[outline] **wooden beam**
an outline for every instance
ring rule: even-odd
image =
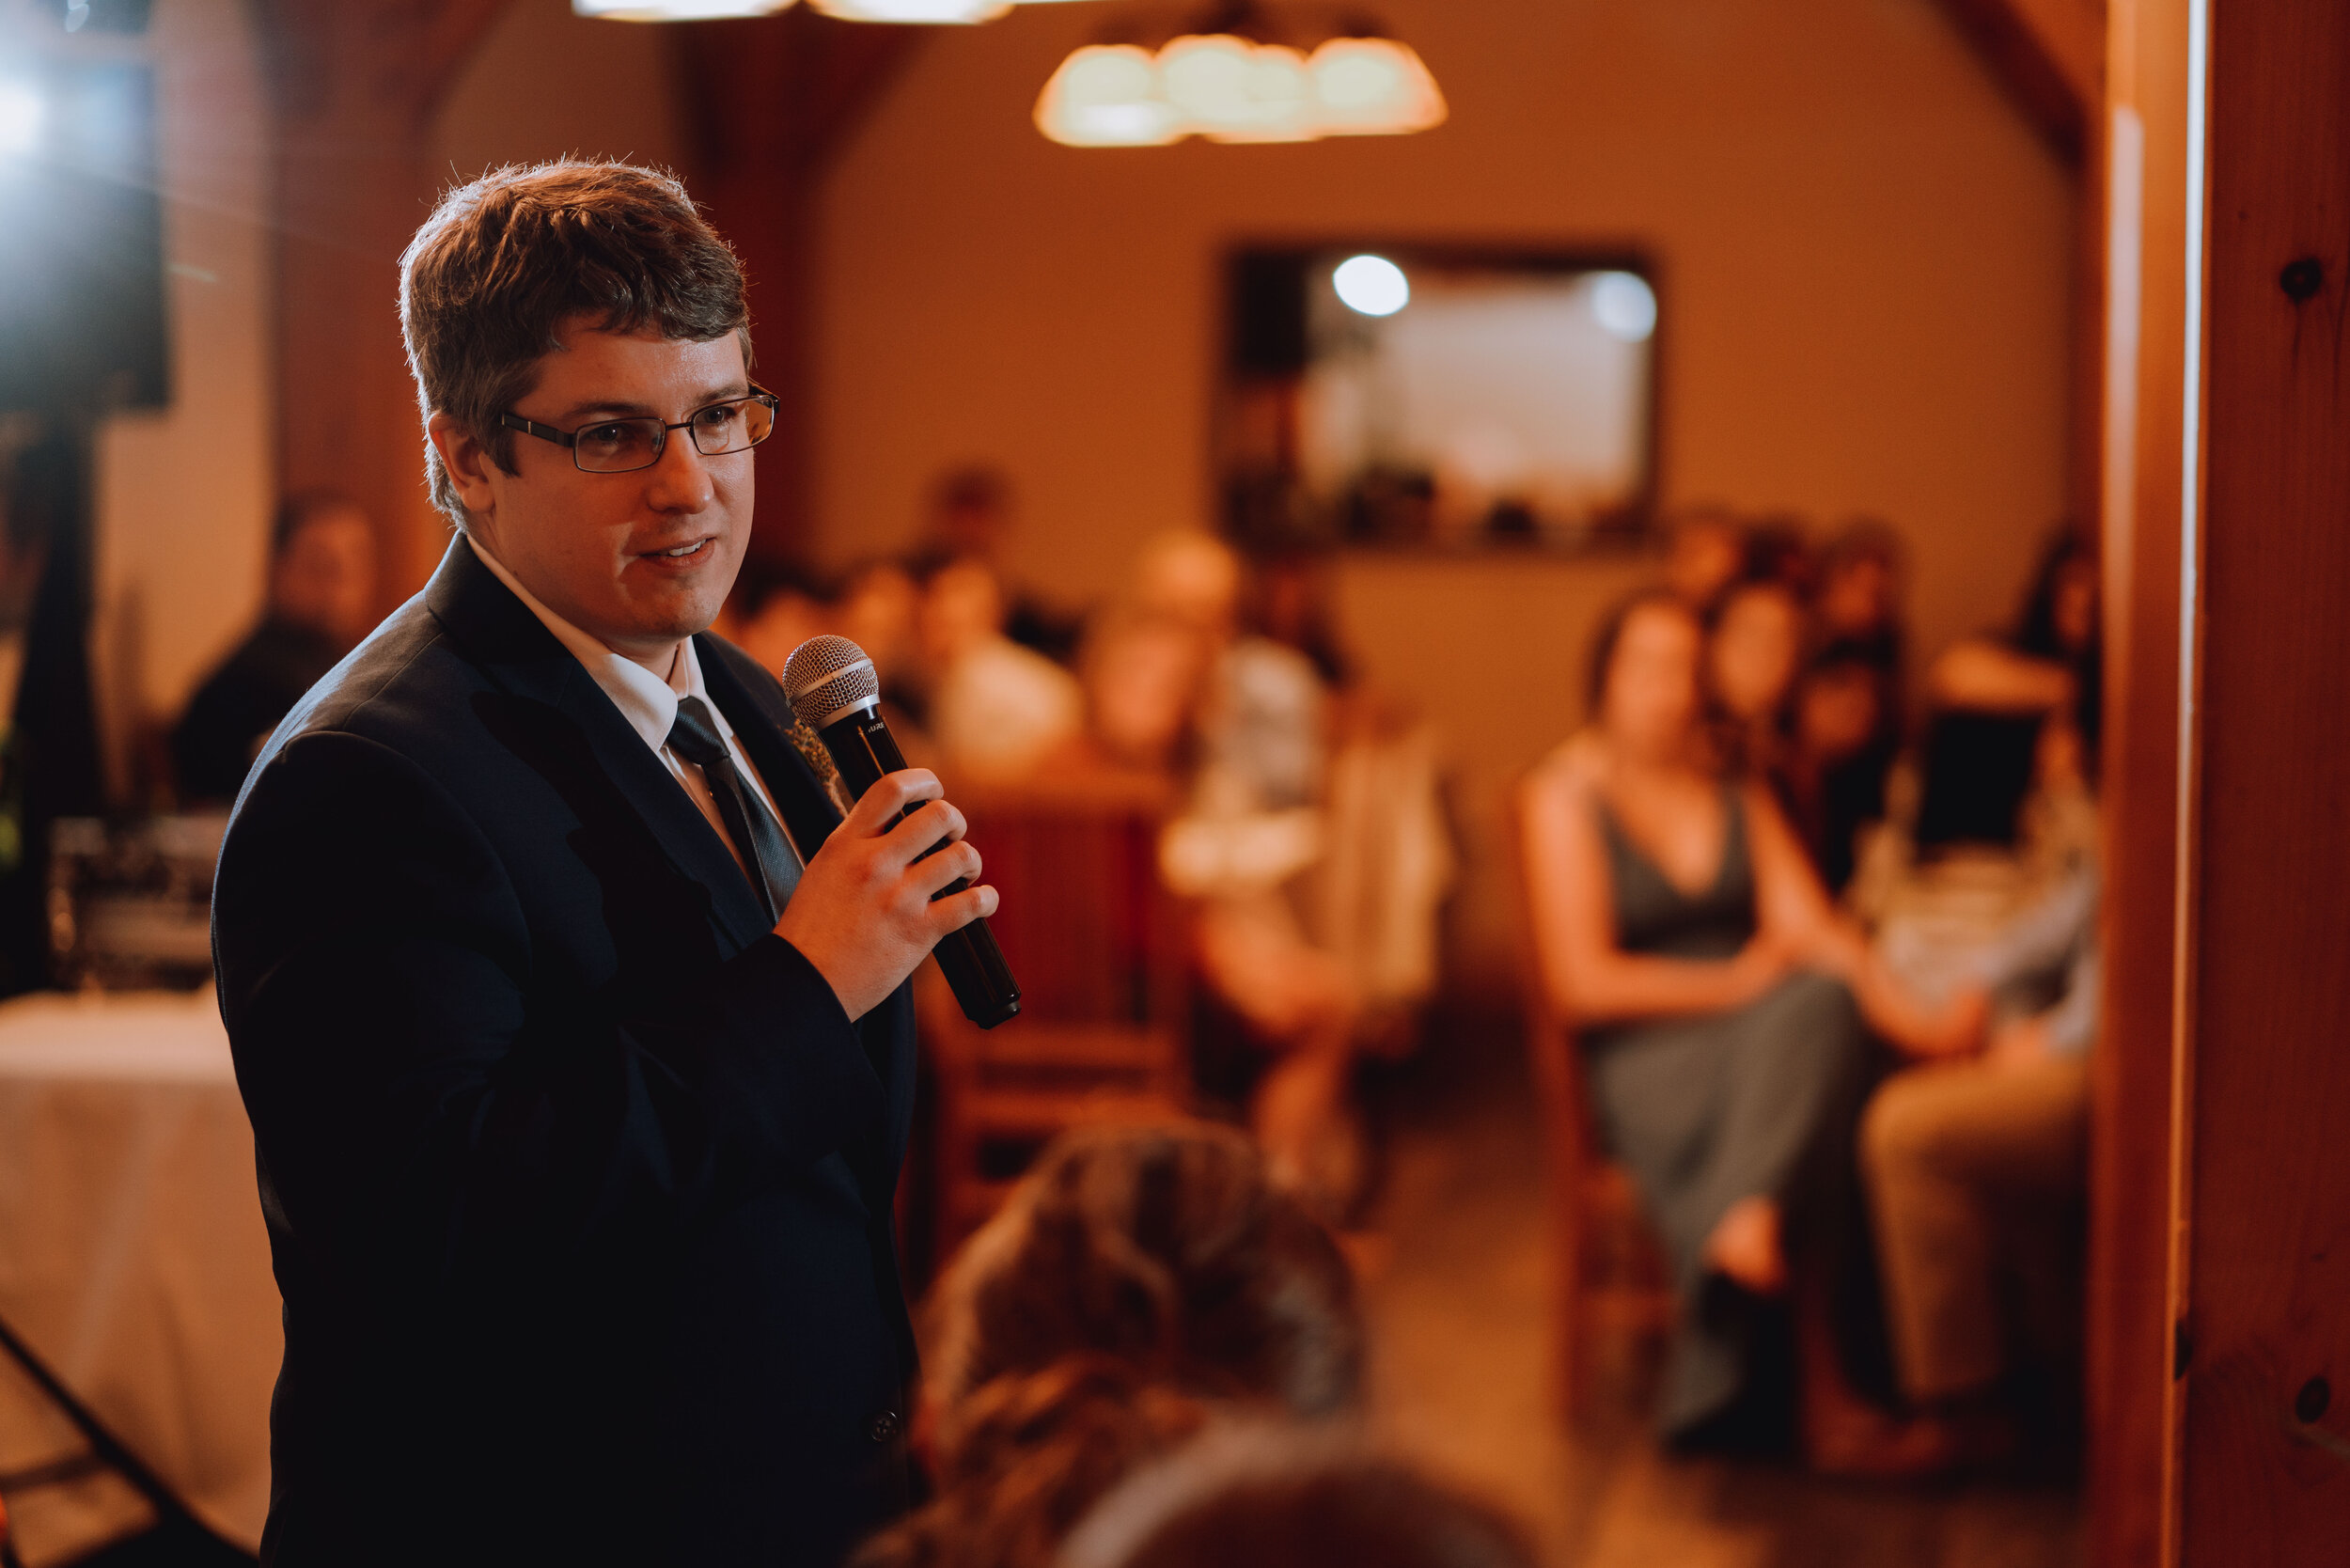
[[[2021,109],[2068,161],[2079,159],[2094,128],[2102,102],[2106,50],[2106,21],[2102,0],[1942,0],[1946,9],[1978,49]]]
[[[2338,0],[2265,0],[2209,7],[2204,411],[2196,721],[2187,819],[2194,831],[2187,905],[2183,1080],[2192,1087],[2179,1161],[2178,1271],[2188,1344],[2174,1493],[2179,1562],[2189,1565],[2339,1563],[2350,1558],[2350,740],[2343,727],[2344,676],[2350,666],[2350,8]]]
[[[446,525],[431,506],[424,487],[420,424],[397,322],[398,257],[429,208],[435,187],[425,151],[430,118],[463,60],[508,0],[258,0],[278,119],[276,160],[278,472],[283,491],[326,486],[349,492],[367,509],[380,529],[386,610],[422,584],[446,543]]]
[[[831,161],[917,48],[924,29],[839,23],[802,8],[772,20],[699,24],[682,34],[689,102],[695,107],[699,155],[692,182],[695,195],[737,250],[749,275],[759,379],[782,400],[777,427],[761,461],[760,504],[751,552],[767,560],[790,556],[807,536],[811,492],[816,347],[812,301],[817,237],[817,199]]]
[[[2174,948],[2178,887],[2183,400],[2186,376],[2187,0],[2115,0],[2108,79],[2111,103],[2103,161],[2109,191],[2092,257],[2107,274],[2108,309],[2090,326],[2101,347],[2105,414],[2103,510],[2106,623],[2104,1029],[2093,1070],[2087,1383],[2089,1557],[2095,1568],[2137,1568],[2155,1562],[2162,1536],[2173,1317],[2169,1293],[2170,1167],[2173,1126]]]

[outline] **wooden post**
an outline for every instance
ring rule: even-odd
[[[761,461],[759,510],[750,549],[753,556],[770,560],[790,556],[807,536],[815,446],[815,324],[810,306],[815,281],[817,201],[831,158],[917,46],[922,28],[843,24],[801,8],[771,20],[697,24],[682,33],[683,55],[699,146],[693,193],[742,258],[749,281],[758,379],[781,400],[777,426]]]
[[[278,473],[283,493],[321,485],[349,492],[379,526],[384,610],[420,588],[445,546],[448,528],[425,492],[421,426],[397,321],[398,257],[428,211],[435,187],[424,150],[430,117],[463,59],[507,0],[260,0],[278,120],[276,156]]]
[[[2168,1294],[2179,823],[2179,667],[2187,195],[2186,0],[2113,0],[2107,69],[2106,319],[2102,323],[2106,416],[2103,512],[2106,621],[2107,723],[2101,791],[2106,819],[2105,1022],[2093,1073],[2088,1364],[2090,1558],[2100,1568],[2135,1568],[2155,1561],[2162,1534],[2173,1310]]]
[[[2187,1347],[2173,1486],[2179,1561],[2199,1567],[2350,1561],[2350,8],[2338,0],[2215,0],[2208,4],[2206,301],[2201,573],[2191,583],[2201,625],[2187,820],[2195,829],[2182,947],[2193,969],[2184,993],[2183,1080],[2192,1088],[2178,1154],[2178,1272]]]

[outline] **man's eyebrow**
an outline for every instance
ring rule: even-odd
[[[556,416],[556,424],[566,424],[600,415],[620,417],[666,416],[650,405],[634,401],[614,399],[598,399],[575,403]],[[750,396],[747,378],[739,378],[698,392],[690,400],[689,413],[713,403]]]

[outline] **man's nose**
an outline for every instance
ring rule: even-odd
[[[671,431],[659,459],[648,473],[648,502],[653,509],[665,512],[694,513],[705,509],[715,496],[708,465],[686,431]]]

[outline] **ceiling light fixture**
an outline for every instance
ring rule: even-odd
[[[810,0],[816,9],[838,20],[870,23],[933,24],[969,24],[995,20],[1009,11],[1011,0]]]
[[[1336,135],[1402,134],[1433,129],[1447,118],[1447,104],[1428,67],[1409,46],[1384,37],[1330,38],[1308,55],[1282,43],[1244,36],[1233,17],[1253,24],[1251,8],[1225,13],[1226,27],[1177,36],[1154,53],[1130,43],[1080,47],[1066,59],[1041,94],[1034,117],[1041,131],[1055,142],[1075,147],[1159,146],[1194,134],[1228,143],[1308,141]]]

